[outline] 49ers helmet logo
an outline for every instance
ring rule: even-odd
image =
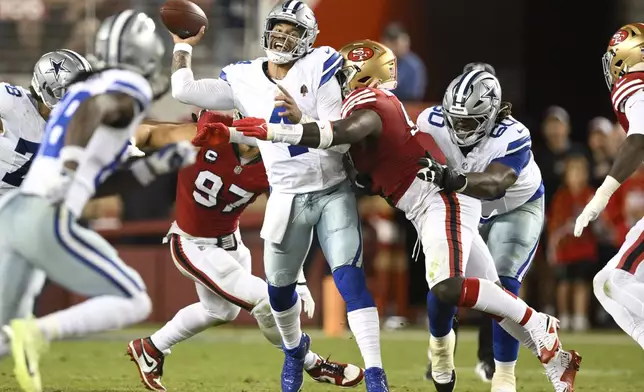
[[[348,53],[347,58],[351,61],[358,62],[365,61],[373,57],[374,53],[372,49],[367,47],[360,47],[358,48],[353,49]]]
[[[626,30],[620,30],[614,34],[611,39],[609,43],[609,46],[613,46],[618,44],[622,42],[628,38],[629,34]]]

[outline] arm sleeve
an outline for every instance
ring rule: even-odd
[[[179,101],[183,103],[213,110],[231,110],[235,108],[235,102],[233,90],[229,83],[223,79],[205,79],[195,80],[192,69],[187,68],[182,68],[173,73],[171,78],[172,96]]]
[[[629,129],[627,135],[636,134],[644,134],[644,90],[641,90],[629,97],[625,104],[625,114],[629,122]]]

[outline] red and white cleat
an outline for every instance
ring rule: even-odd
[[[557,355],[561,345],[558,335],[559,321],[554,317],[540,312],[537,316],[539,319],[537,323],[529,330],[529,332],[536,346],[539,358],[542,364],[547,364]]]
[[[555,389],[555,392],[574,392],[574,384],[576,375],[580,368],[582,358],[575,350],[565,351],[560,350],[557,356],[547,364],[544,366],[546,370],[546,374],[552,383]]]
[[[127,354],[136,365],[142,382],[147,390],[160,391],[168,390],[162,385],[161,380],[163,375],[164,355],[161,351],[157,349],[149,337],[128,342]]]
[[[316,381],[322,383],[329,383],[344,388],[350,388],[359,385],[364,380],[364,370],[356,365],[350,364],[344,364],[330,361],[319,356],[314,367],[306,371],[311,378]]]

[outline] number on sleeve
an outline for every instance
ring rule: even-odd
[[[16,97],[21,97],[22,95],[22,93],[19,88],[16,87],[11,85],[5,84],[5,88],[8,94],[9,94]]]
[[[428,122],[432,125],[438,127],[443,127],[445,124],[444,116],[440,107],[439,106],[435,106],[431,108],[432,110],[429,115]]]
[[[193,197],[196,202],[201,205],[208,208],[212,208],[217,206],[217,198],[221,190],[224,185],[221,177],[209,171],[201,171],[198,175],[195,181],[195,191],[193,191]],[[232,184],[228,189],[228,191],[240,197],[240,200],[225,206],[222,210],[224,213],[231,212],[240,207],[246,204],[253,198],[254,194],[243,189],[236,185]]]
[[[269,123],[276,124],[284,123],[285,124],[293,124],[287,117],[280,117],[279,113],[283,112],[287,109],[283,107],[275,107],[272,113],[270,118]],[[289,145],[288,149],[291,157],[294,157],[308,152],[309,151],[307,147],[294,145]]]
[[[506,118],[499,123],[499,125],[495,126],[490,133],[490,137],[497,138],[502,136],[508,128],[517,123],[517,121],[509,118]]]
[[[28,172],[32,162],[39,148],[39,143],[28,141],[20,138],[14,151],[26,157],[27,161],[19,168],[11,173],[7,173],[6,172],[1,181],[18,188],[23,181],[25,176]]]

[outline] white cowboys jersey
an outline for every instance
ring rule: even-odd
[[[321,150],[267,141],[257,141],[259,146],[272,189],[286,193],[304,193],[326,189],[343,181],[346,177],[342,163],[343,153],[338,150]],[[342,67],[343,61],[342,56],[330,47],[314,48],[310,53],[296,61],[283,80],[276,81],[292,95],[302,112],[316,119],[333,121],[340,119],[342,101],[340,87],[334,75]],[[278,115],[285,108],[276,108],[274,98],[280,92],[275,82],[269,79],[264,69],[267,63],[267,58],[259,58],[252,61],[245,61],[225,67],[220,74],[220,79],[226,81],[232,88],[235,106],[244,116],[264,118],[271,123],[289,123],[287,119]]]
[[[21,192],[51,198],[51,189],[61,188],[63,170],[60,152],[64,145],[69,123],[82,102],[92,97],[106,93],[117,92],[129,95],[136,101],[137,105],[135,118],[125,131],[115,130],[109,134],[112,138],[107,143],[103,142],[100,146],[93,142],[96,131],[85,148],[85,158],[81,160],[72,180],[69,191],[60,194],[58,202],[64,199],[65,204],[76,216],[80,216],[81,211],[96,189],[116,168],[127,148],[130,139],[151,104],[152,94],[149,83],[140,75],[131,71],[119,69],[112,69],[97,73],[84,81],[73,84],[51,113],[45,131],[41,146],[21,187]]]
[[[20,186],[39,147],[45,127],[45,121],[39,112],[37,103],[27,89],[5,83],[0,83],[0,120],[2,124],[2,130],[0,134],[0,195],[4,194],[9,190]]]
[[[534,160],[531,150],[531,138],[529,130],[522,124],[510,116],[502,121],[465,156],[459,147],[452,142],[443,117],[442,107],[434,106],[423,111],[418,117],[417,124],[420,131],[430,134],[434,139],[446,157],[448,166],[461,173],[476,172],[483,172],[493,162],[498,162],[510,167],[517,173],[518,179],[505,193],[502,197],[492,200],[482,200],[482,220],[511,211],[529,201],[536,200],[544,194],[544,188],[540,171]]]

